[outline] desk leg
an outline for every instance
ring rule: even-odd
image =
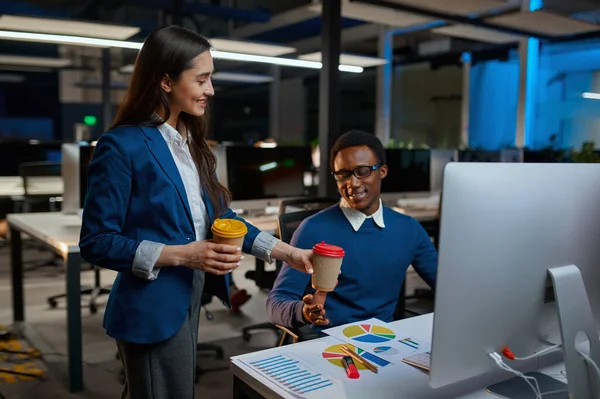
[[[252,388],[241,379],[234,375],[233,380],[233,399],[264,399],[264,397],[259,394]]]
[[[20,322],[24,321],[24,301],[23,278],[22,246],[21,233],[19,230],[11,227],[10,230],[11,252],[11,266],[12,282],[13,304],[13,320],[16,322]]]
[[[66,283],[67,325],[68,353],[68,362],[69,384],[70,392],[78,392],[83,390],[82,346],[82,331],[81,308],[81,286],[80,277],[81,259],[79,254],[72,254],[70,255],[65,255],[66,275]]]

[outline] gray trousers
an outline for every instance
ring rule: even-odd
[[[193,399],[195,395],[196,348],[198,340],[198,329],[201,298],[204,284],[204,272],[196,270],[194,274],[194,278],[190,308],[184,324],[174,336],[167,340],[156,344],[137,344],[117,340],[117,345],[126,375],[126,382],[120,399]]]

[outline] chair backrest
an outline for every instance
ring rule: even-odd
[[[26,196],[30,194],[29,192],[31,188],[32,181],[36,178],[57,178],[57,180],[62,181],[61,164],[60,162],[27,162],[19,164],[19,174],[23,180],[24,191]],[[57,192],[52,194],[58,194]]]
[[[339,202],[339,198],[331,197],[305,197],[293,199],[283,200],[280,203],[279,216],[290,212],[292,210],[288,208],[295,208],[294,212],[297,211],[299,207],[302,210],[320,210],[328,207],[334,205]]]
[[[305,210],[283,214],[279,216],[278,229],[280,239],[284,242],[289,243],[294,233],[304,219],[320,211],[322,209],[308,209],[310,210]]]
[[[317,213],[322,209],[310,209],[295,212],[287,213],[279,216],[278,225],[278,237],[284,242],[289,244],[294,233],[299,226],[303,220],[312,215]],[[276,274],[278,274],[284,264],[278,260],[276,262]]]

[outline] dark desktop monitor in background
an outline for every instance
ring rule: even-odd
[[[19,176],[19,165],[28,162],[61,162],[61,142],[51,142],[32,144],[25,141],[17,141],[15,142],[1,142],[0,145],[0,176]]]
[[[287,147],[265,148],[243,147],[226,147],[228,189],[232,192],[233,201],[304,196],[308,193],[304,183],[304,173],[310,170],[312,164],[310,147]]]
[[[501,162],[501,151],[471,150],[460,150],[459,153],[459,162]]]
[[[388,172],[387,177],[382,180],[382,193],[388,193],[429,192],[431,176],[430,174],[431,152],[427,150],[386,149],[386,163],[388,166]]]
[[[561,162],[561,157],[559,153],[554,151],[535,151],[527,150],[529,151],[524,151],[523,156],[523,162],[528,163],[556,163]]]

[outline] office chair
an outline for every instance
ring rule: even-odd
[[[398,302],[394,312],[394,319],[397,320],[404,319],[407,315],[412,316],[417,316],[433,312],[433,306],[435,297],[434,290],[427,288],[417,288],[412,295],[406,295],[406,280],[405,280],[400,291]],[[436,251],[439,249],[439,233],[440,225],[439,218],[434,219],[436,220],[420,222],[432,240]]]
[[[280,203],[279,215],[282,215],[291,211],[304,210],[321,210],[334,205],[340,201],[340,197],[317,197],[315,198],[299,198],[295,199],[283,200]],[[289,209],[291,208],[297,208],[295,209]]]
[[[81,291],[81,295],[90,295],[90,298],[88,306],[91,314],[97,313],[97,306],[96,302],[99,297],[103,295],[107,295],[111,292],[111,287],[102,287],[101,282],[100,268],[93,266],[94,272],[94,285],[90,287],[83,288]],[[47,298],[47,302],[51,308],[56,308],[58,304],[58,299],[62,298],[66,298],[66,293],[54,295]]]
[[[284,200],[280,202],[278,230],[275,235],[283,241],[289,243],[294,232],[302,220],[307,217],[339,202],[339,198],[331,197],[322,197],[312,198],[303,198]],[[256,263],[255,270],[246,272],[245,277],[249,279],[254,280],[258,287],[262,289],[270,290],[274,285],[275,280],[282,266],[282,261],[276,261],[276,271],[265,271],[264,263],[261,259],[256,259]],[[245,342],[251,340],[251,331],[260,330],[271,330],[279,334],[281,329],[269,322],[264,322],[242,328],[242,337]],[[287,219],[284,219],[284,227],[285,233],[282,232],[282,227],[281,216],[288,213],[291,208],[303,211],[311,211],[304,214],[297,212],[289,213],[294,214],[298,213],[297,217],[302,217],[294,227],[285,228]],[[283,238],[282,234],[286,234],[286,239]]]
[[[22,212],[27,213],[35,211],[58,211],[61,192],[52,192],[53,190],[60,191],[60,189],[54,187],[53,183],[57,182],[62,178],[61,171],[61,163],[51,162],[27,162],[19,164],[19,174],[22,180],[24,195],[15,202],[17,212]],[[54,253],[52,259],[34,264],[25,268],[26,272],[48,266],[59,267],[62,265],[62,258]],[[47,249],[41,245],[36,244],[31,247],[41,250]]]
[[[331,197],[319,197],[315,198],[307,197],[302,198],[283,200],[280,203],[279,216],[280,216],[291,211],[304,210],[312,210],[310,209],[320,210],[336,204],[339,200],[339,198]],[[250,270],[245,273],[246,278],[254,281],[259,288],[268,291],[273,287],[277,273],[272,271],[267,272],[265,269],[264,261],[257,258],[255,265],[255,270]],[[275,236],[280,238],[279,232],[275,232]],[[245,339],[250,339],[250,335],[244,335]]]
[[[304,219],[320,211],[322,209],[309,209],[290,213],[286,213],[279,216],[278,229],[278,235],[283,242],[289,243],[296,229],[297,229]],[[268,329],[282,335],[280,342],[280,346],[285,340],[286,334],[292,336],[297,342],[298,336],[297,332],[273,324],[269,322],[264,322],[244,327],[242,330],[242,338],[246,341],[250,340],[252,331]],[[284,264],[280,261],[276,261],[276,271],[267,273],[274,273],[273,282]]]

